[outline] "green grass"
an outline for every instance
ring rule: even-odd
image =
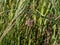
[[[58,0],[0,0],[0,45],[60,45],[60,1]]]

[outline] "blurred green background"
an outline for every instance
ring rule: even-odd
[[[60,45],[60,0],[0,0],[0,45]]]

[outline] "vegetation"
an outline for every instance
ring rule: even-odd
[[[0,45],[60,45],[60,0],[0,0]]]

